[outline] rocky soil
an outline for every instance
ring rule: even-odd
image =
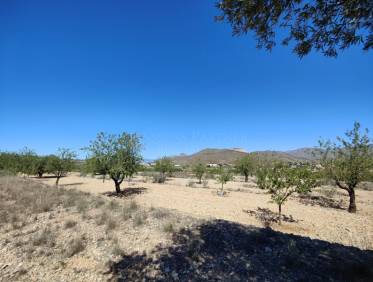
[[[157,246],[170,244],[172,233],[195,222],[195,219],[162,209],[140,207],[131,197],[119,200],[108,197],[100,197],[81,192],[42,185],[33,181],[7,177],[0,179],[0,281],[108,281],[115,280],[110,267],[112,262],[119,261],[125,253],[137,252],[142,253],[148,253]]]

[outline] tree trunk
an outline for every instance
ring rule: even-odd
[[[57,176],[55,184],[57,187],[59,184],[60,176]]]
[[[42,178],[43,174],[44,173],[39,172],[38,174],[38,178]]]
[[[281,222],[282,213],[281,206],[283,205],[279,204],[278,207],[279,222],[279,225],[281,225],[282,221]]]
[[[121,192],[120,187],[120,183],[118,181],[114,181],[115,183],[115,185],[116,193],[120,193]]]
[[[351,213],[356,213],[356,208],[355,193],[354,189],[351,189],[347,192],[349,193],[350,201],[348,211]]]
[[[202,177],[200,177],[199,180],[199,184],[202,184]]]
[[[245,174],[245,182],[248,182],[248,174]]]

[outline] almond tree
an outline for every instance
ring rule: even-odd
[[[72,151],[66,148],[60,148],[58,151],[57,155],[52,155],[47,157],[47,169],[48,171],[56,176],[56,186],[58,186],[60,178],[66,176],[68,172],[71,172],[74,167],[76,154]]]
[[[100,132],[97,136],[86,149],[90,153],[90,157],[95,159],[96,163],[100,172],[104,175],[109,175],[115,185],[115,189],[117,193],[121,192],[120,186],[125,178],[131,178],[138,170],[142,160],[141,152],[142,146],[141,141],[141,137],[136,134],[123,133],[121,134],[108,134]]]
[[[215,18],[219,21],[227,21],[232,27],[233,35],[238,36],[252,33],[256,37],[257,47],[271,50],[276,44],[278,33],[283,36],[281,44],[286,45],[293,43],[293,52],[300,57],[307,55],[313,50],[321,52],[326,56],[336,57],[338,52],[355,45],[361,46],[366,51],[373,49],[372,1],[363,0],[329,0],[317,1],[295,0],[280,1],[276,0],[259,1],[251,0],[218,0],[216,6],[222,13]]]
[[[324,168],[325,175],[333,180],[337,187],[346,191],[349,195],[349,206],[348,211],[351,213],[356,213],[356,208],[355,189],[358,184],[369,177],[370,172],[373,168],[372,148],[370,144],[371,140],[368,136],[368,130],[367,128],[363,134],[360,130],[360,124],[355,121],[353,129],[346,132],[346,138],[337,137],[337,142],[325,141],[327,142],[320,141],[320,146],[324,151],[324,155],[322,159],[322,165]]]
[[[20,172],[28,176],[34,174],[34,169],[35,161],[37,157],[36,152],[26,147],[22,149],[19,155],[20,157]]]
[[[221,184],[220,194],[218,191],[218,195],[223,196],[224,193],[223,188],[224,190],[224,185],[228,182],[232,180],[233,180],[233,176],[230,171],[225,169],[221,168],[217,177],[217,182]]]
[[[252,175],[254,168],[254,164],[253,159],[249,156],[245,156],[237,161],[235,167],[238,173],[239,173],[245,176],[245,182],[248,182],[248,178],[251,174]]]
[[[266,168],[266,175],[263,179],[264,186],[268,191],[271,196],[272,201],[278,205],[278,214],[279,224],[281,224],[282,210],[283,205],[292,194],[297,193],[302,194],[310,192],[312,188],[316,186],[316,179],[315,175],[310,168],[306,166],[300,167],[291,167],[288,165],[283,164],[279,163],[270,168]]]
[[[47,163],[48,157],[42,156],[35,156],[34,162],[33,165],[33,174],[37,175],[40,179],[43,175],[43,174],[47,172]]]
[[[201,184],[202,182],[202,178],[203,176],[206,172],[206,166],[201,163],[198,164],[193,167],[193,173],[194,173],[196,177],[199,181],[198,183]]]
[[[174,170],[174,165],[173,161],[169,158],[168,157],[164,157],[156,161],[155,166],[155,171],[157,171],[160,173],[160,177],[159,182],[161,183],[165,182],[166,178],[166,173],[172,173]]]

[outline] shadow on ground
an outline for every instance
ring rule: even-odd
[[[266,227],[270,227],[273,223],[277,223],[279,222],[279,218],[278,214],[271,211],[270,209],[266,208],[262,208],[258,207],[257,210],[243,210],[243,212],[247,213],[251,216],[253,216],[258,220]],[[292,215],[286,215],[282,214],[280,219],[284,222],[295,223],[299,222],[299,220],[294,219]]]
[[[372,264],[373,266],[373,252],[304,237],[286,234],[268,229],[263,229],[220,220],[214,220],[173,234],[173,243],[171,247],[157,247],[150,255],[135,253],[124,256],[122,260],[112,265],[112,271],[118,281],[373,281]]]
[[[307,195],[299,195],[299,202],[303,204],[308,205],[314,206],[316,205],[321,207],[337,209],[343,210],[347,210],[346,209],[342,200],[338,201],[323,196]]]
[[[64,187],[75,186],[81,185],[85,184],[82,182],[75,182],[77,183],[62,184],[61,183],[60,187]]]
[[[108,192],[102,193],[102,195],[110,197],[123,198],[130,197],[132,196],[141,194],[146,192],[147,188],[139,187],[134,188],[130,187],[120,190],[122,191],[118,193],[114,191],[115,192]]]
[[[29,178],[40,179],[40,180],[45,179],[54,179],[52,178],[56,179],[57,177],[53,175],[47,175],[45,176],[40,177],[36,176],[29,176]],[[66,177],[67,176],[62,176],[60,177],[61,179]]]

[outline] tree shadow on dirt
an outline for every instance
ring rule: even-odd
[[[108,197],[122,198],[125,198],[137,195],[139,195],[146,192],[147,190],[147,188],[139,187],[129,187],[121,190],[122,191],[118,193],[114,191],[112,192],[106,192],[101,194]]]
[[[243,212],[247,213],[251,216],[253,216],[259,221],[263,224],[264,227],[269,227],[274,223],[279,223],[279,218],[278,214],[271,211],[270,209],[266,208],[262,208],[258,207],[257,210],[243,210]],[[280,219],[284,222],[295,223],[299,222],[299,220],[294,219],[292,215],[288,215],[282,214]]]
[[[85,184],[82,182],[78,182],[74,183],[64,184],[58,185],[61,187],[77,186]]]
[[[58,177],[54,175],[43,175],[42,177],[34,176],[29,176],[29,178],[39,179],[43,180],[41,179],[55,179]],[[60,177],[61,179],[66,177],[67,176],[62,176]]]
[[[111,270],[117,281],[373,281],[373,275],[371,267],[373,263],[373,252],[360,250],[360,249],[294,235],[281,233],[268,228],[258,228],[251,226],[246,226],[221,220],[214,220],[173,234],[173,244],[169,247],[158,246],[149,254],[133,253],[125,256],[118,262],[112,265]]]
[[[335,209],[346,210],[346,208],[344,205],[343,200],[339,200],[339,201],[329,198],[319,195],[321,196],[311,195],[299,195],[299,202],[305,205],[318,206],[322,207]]]

